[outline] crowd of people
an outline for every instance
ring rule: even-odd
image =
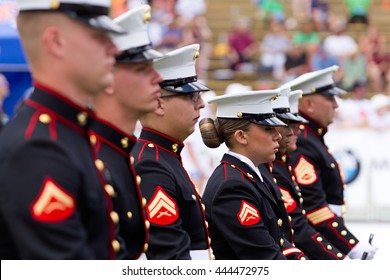
[[[217,96],[199,79],[202,71],[197,65],[202,56],[202,45],[189,40],[186,45],[172,45],[164,52],[153,46],[149,32],[154,10],[147,4],[138,5],[110,18],[110,0],[77,1],[73,0],[59,1],[57,6],[49,0],[35,2],[19,0],[18,29],[31,71],[34,89],[0,131],[0,259],[147,259],[151,260],[174,259],[237,259],[296,260],[315,259],[328,260],[373,259],[378,248],[350,231],[344,219],[344,184],[338,163],[326,146],[324,138],[329,126],[336,119],[337,98],[346,93],[333,80],[340,67],[334,65],[313,71],[304,68],[271,90],[256,90],[237,84],[225,94]],[[201,141],[210,149],[225,147],[218,164],[202,162],[206,170],[197,178],[204,180],[198,184],[188,171],[182,157],[186,148],[186,142],[193,134],[192,143]],[[196,159],[202,157],[195,152],[191,156]],[[137,123],[141,130],[136,137]],[[170,23],[175,27],[175,16]]]

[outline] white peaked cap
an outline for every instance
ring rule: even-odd
[[[294,114],[299,113],[299,101],[302,96],[303,92],[302,90],[295,90],[290,92],[289,101],[291,114],[292,113]]]
[[[124,33],[124,30],[115,23],[109,15],[111,6],[111,0],[35,0],[18,0],[18,7],[20,12],[33,11],[50,11],[61,12],[68,15],[72,18],[97,29],[113,33]]]
[[[302,123],[308,123],[308,120],[307,120],[299,114],[299,100],[302,98],[303,92],[302,90],[295,90],[290,92],[289,101],[290,107],[290,111],[293,115],[297,117],[299,122]]]
[[[279,87],[280,95],[277,99],[272,100],[271,104],[273,109],[280,108],[289,108],[289,102],[290,88],[288,87]]]
[[[129,49],[147,45],[150,45],[151,43],[148,33],[148,23],[151,18],[151,7],[148,5],[142,5],[125,12],[113,20],[122,27],[126,32],[125,34],[121,35],[113,35],[112,37],[113,41],[117,46],[120,51],[128,50]]]
[[[279,90],[261,90],[259,91],[238,91],[213,98],[207,102],[211,104],[215,103],[217,107],[216,116],[220,118],[233,118],[238,119],[245,118],[252,122],[264,125],[275,126],[285,126],[285,124],[276,117],[271,104],[272,100],[278,98],[280,93]],[[268,116],[263,120],[260,115],[263,115]],[[257,118],[256,115],[259,115]]]
[[[276,99],[272,100],[271,105],[272,103],[272,107],[278,118],[292,122],[300,122],[300,120],[294,115],[290,112],[289,95],[290,97],[290,87],[283,86],[279,88],[280,94],[280,96]]]
[[[192,44],[172,51],[166,54],[162,58],[155,60],[155,68],[160,74],[164,80],[174,80],[180,78],[185,78],[192,77],[196,76],[195,63],[199,56],[200,46],[199,44]]]
[[[284,86],[289,87],[293,90],[301,89],[303,91],[303,95],[318,93],[326,95],[339,95],[347,92],[337,87],[336,87],[335,83],[333,79],[333,75],[340,67],[336,65],[323,69],[307,73],[301,75],[295,79],[283,85]]]
[[[196,65],[196,60],[199,58],[200,44],[193,44],[172,51],[166,54],[161,58],[155,60],[154,65],[155,68],[163,78],[163,82],[159,85],[164,89],[175,92],[183,92],[208,91],[209,89],[197,81],[197,77],[195,65]]]

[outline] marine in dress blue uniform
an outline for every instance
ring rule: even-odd
[[[293,246],[284,234],[283,225],[287,217],[282,200],[276,194],[268,183],[263,177],[263,173],[258,169],[250,159],[240,154],[230,151],[222,157],[221,163],[214,171],[206,185],[202,199],[206,207],[206,216],[209,223],[213,249],[216,259],[266,259],[270,260],[277,259],[305,259],[306,257],[301,250]],[[223,119],[233,119],[238,120],[245,119],[252,123],[267,127],[278,126],[286,126],[283,122],[276,118],[271,106],[271,98],[277,98],[279,90],[270,91],[236,92],[212,99],[208,102],[217,104],[217,117]],[[200,125],[202,136],[205,142],[205,129],[212,124],[202,120]]]
[[[106,183],[104,172],[105,167],[94,151],[90,131],[91,124],[94,120],[94,112],[76,104],[63,94],[35,81],[34,85],[35,89],[30,98],[25,101],[16,115],[4,129],[0,137],[0,223],[1,227],[0,240],[0,259],[115,259],[120,252],[120,242],[116,239],[114,223],[110,216],[112,201],[104,187]],[[21,15],[32,10],[61,12],[94,28],[114,32],[123,30],[108,18],[110,1],[38,1],[19,1]]]
[[[306,217],[310,221],[311,225],[333,244],[344,254],[348,254],[352,258],[361,258],[364,252],[368,252],[371,259],[374,255],[377,249],[372,246],[359,241],[347,227],[344,222],[343,216],[344,202],[344,184],[338,163],[329,150],[323,138],[327,132],[327,126],[321,124],[310,115],[300,110],[300,114],[309,121],[308,123],[300,125],[301,133],[298,138],[297,146],[297,150],[291,154],[291,164],[293,168],[293,172],[302,194],[303,200],[302,204],[306,212]],[[301,89],[303,92],[303,97],[315,94],[319,94],[326,98],[333,100],[334,96],[344,93],[344,91],[336,87],[332,78],[333,73],[338,70],[338,66],[333,66],[325,69],[304,74],[287,84],[293,90]],[[324,108],[317,108],[318,111]]]
[[[294,244],[303,251],[311,259],[343,259],[346,255],[342,254],[338,249],[316,230],[310,224],[306,217],[302,204],[303,198],[299,187],[291,173],[291,167],[288,163],[288,155],[286,155],[287,149],[291,149],[289,139],[292,135],[293,131],[290,126],[296,126],[302,123],[307,123],[307,120],[300,116],[298,110],[298,102],[302,95],[302,90],[290,92],[290,87],[281,87],[280,89],[285,98],[279,98],[273,101],[272,105],[277,117],[281,119],[289,125],[290,132],[286,131],[284,137],[281,141],[288,141],[286,146],[281,147],[276,155],[276,160],[269,164],[268,168],[273,178],[275,186],[280,190],[290,221],[289,225],[292,227],[293,239]],[[286,144],[281,143],[281,146]]]
[[[149,248],[146,254],[148,259],[209,259],[213,257],[209,244],[210,243],[203,205],[197,190],[183,166],[180,154],[184,146],[183,139],[178,139],[159,131],[161,123],[151,122],[152,128],[144,124],[141,119],[143,126],[138,142],[132,151],[135,159],[135,170],[141,178],[140,186],[143,196],[147,199],[146,212],[151,225],[149,233]],[[160,85],[165,94],[162,99],[166,96],[170,98],[188,98],[186,106],[200,106],[199,92],[209,89],[196,81],[195,62],[199,55],[199,45],[195,44],[175,50],[155,62],[155,66],[163,78]],[[168,126],[177,127],[176,123],[167,123]],[[167,122],[163,118],[160,122]],[[188,132],[182,133],[188,136]],[[196,124],[191,122],[190,126]]]
[[[119,233],[125,242],[127,254],[126,258],[137,259],[148,247],[147,239],[149,225],[144,211],[145,201],[142,197],[138,184],[140,179],[135,173],[133,166],[134,159],[130,154],[137,140],[135,136],[124,131],[110,120],[106,120],[99,117],[92,125],[91,129],[96,137],[96,146],[99,155],[104,162],[110,169],[110,180],[106,188],[112,198],[114,210],[111,214],[120,229]],[[121,52],[116,58],[117,64],[131,64],[151,61],[155,58],[162,57],[155,50],[151,49],[147,31],[147,24],[151,16],[151,10],[149,5],[142,5],[123,14],[114,20],[119,25],[128,32],[125,34],[113,35],[113,40],[118,46]]]

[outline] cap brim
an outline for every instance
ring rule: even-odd
[[[272,118],[269,118],[262,120],[249,119],[250,122],[255,123],[261,125],[267,126],[280,127],[285,127],[288,125],[281,120],[275,117],[270,117]]]
[[[73,18],[74,19],[79,21],[93,28],[100,30],[106,31],[110,33],[119,34],[125,34],[126,32],[125,30],[112,19],[108,16],[104,15],[94,16],[88,17],[84,15],[82,17],[75,13],[71,13],[67,12],[66,14]]]
[[[293,123],[300,123],[301,121],[298,117],[293,114],[289,112],[284,112],[286,113],[276,113],[276,115],[279,119],[286,120]]]
[[[299,123],[309,123],[309,121],[297,113],[298,114],[293,114],[299,119]]]
[[[117,63],[137,63],[149,61],[153,61],[155,59],[160,58],[164,55],[163,54],[153,49],[148,49],[146,50],[135,54],[123,55],[119,55],[116,60]]]
[[[182,92],[186,92],[190,93],[192,92],[209,91],[210,89],[202,84],[198,82],[193,82],[185,84],[176,87],[174,86],[163,86],[162,88],[168,91],[182,93]]]
[[[343,95],[347,93],[348,92],[342,89],[337,87],[332,87],[334,88],[328,89],[317,93],[330,96],[336,96]]]

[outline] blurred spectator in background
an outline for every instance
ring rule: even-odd
[[[373,109],[370,115],[369,116],[369,121],[370,127],[371,127],[378,130],[389,130],[390,128],[390,96],[382,94],[377,94],[372,97],[370,101]]]
[[[176,5],[175,10],[177,14],[184,18],[186,22],[189,22],[193,20],[196,16],[203,15],[205,14],[207,8],[206,5],[205,0],[176,0]]]
[[[317,31],[326,31],[328,28],[328,23],[329,17],[328,19],[329,9],[329,5],[326,1],[318,0],[311,0],[311,7],[312,19],[315,25]]]
[[[316,31],[314,23],[311,19],[307,19],[309,20],[301,21],[298,26],[298,29],[293,32],[292,35],[292,43],[303,47],[307,54],[310,60],[313,54],[317,49],[320,44],[321,41],[319,33]]]
[[[281,80],[283,76],[284,65],[286,58],[286,54],[291,44],[285,28],[283,24],[276,21],[269,22],[267,30],[265,34],[260,43],[260,72],[272,72],[273,78],[277,80]]]
[[[310,71],[310,66],[307,53],[306,52],[305,48],[299,45],[293,44],[292,44],[289,49],[286,56],[286,60],[284,66],[284,76],[283,81],[286,82],[290,81],[303,74],[309,71]]]
[[[311,4],[312,6],[312,0],[291,0],[291,9],[293,18],[300,22],[308,20],[312,17]]]
[[[245,17],[237,18],[233,23],[233,28],[229,35],[228,42],[229,49],[228,54],[228,59],[230,63],[230,68],[233,70],[240,70],[243,64],[248,63],[253,63],[254,56],[255,50],[255,39],[251,29],[250,28],[250,23],[249,19]]]
[[[313,71],[320,70],[335,65],[339,65],[339,61],[337,57],[330,54],[325,50],[322,44],[320,44],[314,52],[311,58],[310,64],[312,72]]]
[[[359,23],[368,24],[369,20],[368,11],[371,4],[371,0],[344,0],[345,4],[346,4],[349,16],[348,22],[351,23]]]
[[[346,29],[346,23],[345,18],[340,16],[336,17],[332,21],[329,26],[331,34],[327,35],[324,40],[323,45],[324,49],[331,55],[335,56],[341,61],[346,57],[356,52],[358,46],[356,42],[352,36],[345,33]]]
[[[212,53],[212,32],[208,25],[206,17],[203,15],[197,15],[191,20],[193,21],[188,22],[184,29],[183,37],[184,41],[183,45],[200,44],[200,56],[196,63],[196,72],[199,80],[206,80],[206,73]]]
[[[357,80],[351,89],[350,97],[345,99],[339,99],[338,101],[339,109],[337,110],[336,125],[339,126],[348,128],[353,127],[368,127],[368,117],[370,113],[371,109],[371,103],[368,97],[368,86],[366,82]]]
[[[3,112],[3,105],[4,99],[8,96],[9,92],[9,84],[6,78],[3,74],[0,73],[0,130],[1,130],[8,120],[8,116]]]
[[[268,21],[277,20],[275,21],[283,22],[285,19],[285,14],[284,10],[285,10],[283,2],[279,0],[257,0],[256,3],[258,9],[262,19],[263,20],[267,22]]]
[[[178,15],[174,15],[174,16],[171,21],[169,21],[168,25],[163,30],[161,35],[161,39],[160,43],[156,46],[156,50],[157,49],[163,53],[166,53],[171,51],[182,46],[184,37],[184,24],[183,19],[182,17]]]
[[[356,84],[367,83],[367,61],[365,55],[356,50],[355,52],[348,56],[344,58],[340,65],[342,69],[343,73],[341,83],[341,87],[346,90],[349,91],[353,90]]]

